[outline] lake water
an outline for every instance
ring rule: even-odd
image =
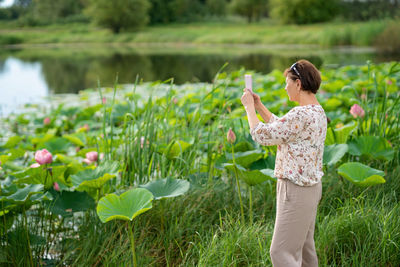
[[[388,56],[382,55],[369,48],[347,48],[325,49],[305,47],[285,46],[281,47],[253,46],[183,46],[179,45],[165,47],[144,45],[140,46],[99,46],[76,45],[70,46],[16,48],[0,50],[0,117],[18,110],[22,104],[43,101],[46,96],[65,93],[76,93],[86,88],[96,88],[99,80],[101,86],[113,86],[117,76],[119,83],[127,84],[134,82],[137,75],[145,82],[174,78],[174,83],[181,84],[187,82],[210,82],[218,71],[227,62],[229,64],[224,70],[228,72],[242,67],[266,74],[275,69],[283,70],[300,58],[308,59],[318,67],[334,68],[340,66],[351,64],[365,64],[368,60],[377,63],[395,60],[400,60],[400,55],[394,55]]]

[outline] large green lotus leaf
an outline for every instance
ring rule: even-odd
[[[250,150],[254,150],[254,147],[250,142],[246,141],[241,141],[234,145],[234,151],[239,152],[245,152]]]
[[[32,144],[39,148],[43,147],[45,143],[53,139],[55,135],[53,135],[55,134],[50,132],[42,136],[32,138],[31,141]]]
[[[169,178],[155,180],[144,185],[140,185],[141,188],[144,188],[150,191],[153,195],[155,200],[160,199],[174,197],[184,194],[189,190],[190,184],[187,180],[179,179],[175,179],[168,177]]]
[[[20,184],[26,183],[27,184],[43,184],[45,187],[47,189],[52,187],[54,182],[59,181],[67,184],[64,178],[64,173],[68,167],[63,165],[55,166],[48,168],[43,165],[36,168],[28,168],[22,171],[13,173],[14,176],[19,179],[16,180],[15,183]]]
[[[83,147],[85,146],[84,141],[85,141],[85,137],[84,134],[80,133],[76,133],[76,134],[67,135],[63,135],[63,139],[64,138],[66,139],[73,144],[77,145],[78,146]]]
[[[270,169],[256,170],[247,170],[241,166],[236,164],[236,169],[238,173],[238,177],[244,181],[247,185],[253,186],[269,180],[277,181],[274,175],[274,170]],[[235,167],[233,163],[227,163],[223,166],[227,169],[233,172]]]
[[[275,161],[276,157],[272,155],[269,155],[266,159],[262,158],[252,163],[249,167],[250,170],[254,170],[269,169],[275,169]]]
[[[7,179],[1,180],[0,179],[0,183],[1,195],[10,195],[16,192],[18,189],[17,185],[14,182],[13,184],[13,179],[9,176],[5,178]]]
[[[388,160],[389,161],[393,159],[395,152],[385,138],[376,136],[361,136],[349,142],[349,153],[358,156],[365,155],[374,159]]]
[[[349,136],[352,132],[357,126],[357,125],[356,121],[352,121],[352,122],[341,127],[337,129],[333,129],[330,127],[328,128],[325,143],[325,145],[340,144],[344,144],[346,143]]]
[[[116,162],[107,162],[93,169],[91,168],[81,171],[76,174],[71,176],[71,181],[74,186],[77,187],[77,190],[83,190],[89,188],[94,188],[98,189],[102,187],[107,181],[113,178],[118,174],[119,164]]]
[[[104,223],[114,219],[130,220],[131,221],[137,216],[143,213],[152,208],[153,194],[146,189],[142,188],[136,188],[125,192],[119,196],[115,194],[109,194],[101,198],[97,206],[97,213],[101,221]]]
[[[46,148],[49,152],[54,153],[61,153],[66,152],[71,145],[71,144],[66,138],[58,137],[59,138],[54,138],[44,143],[44,148]]]
[[[17,135],[18,136],[13,136],[9,137],[8,141],[1,147],[5,148],[9,148],[7,149],[13,148],[23,140],[23,138]]]
[[[12,195],[0,197],[0,201],[7,200],[14,202],[20,203],[25,202],[33,195],[42,193],[44,189],[43,185],[39,184],[31,184],[21,188],[20,188],[14,193]]]
[[[56,154],[56,161],[58,161],[64,164],[71,164],[69,163],[77,164],[81,165],[81,163],[73,157],[65,155],[66,154]]]
[[[72,216],[73,212],[84,211],[88,210],[95,207],[95,203],[93,199],[85,192],[81,192],[75,191],[71,192],[67,191],[58,192],[54,190],[50,190],[53,197],[53,201],[49,202],[48,203],[49,208],[52,213],[65,217]]]
[[[385,179],[382,176],[386,175],[383,171],[375,169],[357,162],[349,162],[341,165],[338,169],[338,173],[345,178],[351,182],[357,185],[362,186],[368,186],[378,184],[385,183]]]
[[[259,150],[253,150],[249,151],[243,152],[238,152],[234,154],[235,159],[235,163],[242,166],[246,168],[248,168],[252,163],[257,161],[263,157],[264,153]],[[226,155],[226,157],[231,163],[232,161],[232,154],[230,153]]]
[[[325,146],[324,150],[323,159],[323,163],[329,165],[333,165],[340,161],[343,156],[345,155],[348,150],[348,145],[346,144],[332,144],[334,145],[326,146]]]

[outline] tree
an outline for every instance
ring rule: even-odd
[[[137,29],[146,25],[149,21],[149,17],[148,13],[151,5],[148,0],[116,0],[112,1],[108,0],[90,0],[88,9],[87,10],[87,14],[98,24],[112,29],[114,33],[119,33],[121,29]]]
[[[287,24],[293,23],[298,24],[303,24],[321,22],[330,20],[334,17],[338,10],[339,4],[339,0],[270,0],[271,13],[271,17],[282,23]]]
[[[230,5],[230,7],[233,13],[243,16],[247,17],[248,22],[250,23],[253,21],[259,21],[262,15],[266,12],[268,5],[268,0],[233,0]]]

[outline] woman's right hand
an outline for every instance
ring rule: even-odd
[[[254,105],[256,109],[257,110],[262,107],[262,103],[260,99],[260,96],[254,93],[252,93],[254,101]]]

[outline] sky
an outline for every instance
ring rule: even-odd
[[[1,1],[1,2],[0,6],[3,7],[11,6],[13,4],[14,0],[5,0]]]

